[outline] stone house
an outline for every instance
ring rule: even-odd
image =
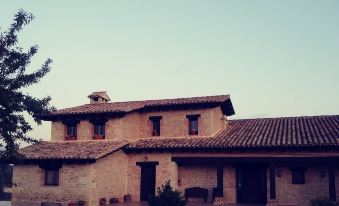
[[[339,193],[339,119],[339,115],[303,117],[293,117],[227,120],[235,112],[229,95],[123,102],[111,102],[106,92],[96,92],[90,95],[90,104],[58,110],[41,116],[41,120],[52,121],[51,141],[26,147],[19,151],[26,157],[16,162],[14,170],[12,202],[24,203],[59,202],[65,205],[84,200],[86,205],[97,206],[101,198],[120,200],[145,201],[149,195],[154,195],[157,188],[169,179],[172,186],[183,193],[193,191],[207,191],[207,202],[216,204],[229,205],[240,203],[270,205],[308,205],[310,199],[325,197],[335,201]],[[204,201],[190,196],[188,200]]]

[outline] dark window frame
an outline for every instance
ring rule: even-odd
[[[189,135],[198,135],[199,133],[199,119],[201,116],[200,114],[196,114],[194,115],[186,115],[186,117],[188,120],[188,131]],[[192,127],[196,127],[196,129],[194,128]]]
[[[152,122],[152,126],[151,135],[154,136],[160,136],[161,134],[161,124],[160,122],[162,118],[162,116],[151,116],[150,118],[149,116],[149,120]]]
[[[96,123],[98,124],[94,124],[94,136],[100,136],[105,137],[106,132],[105,125],[106,127],[105,123]]]
[[[305,182],[305,170],[307,169],[303,168],[290,168],[291,172],[292,180],[292,184],[305,184],[306,180]]]
[[[77,137],[77,125],[75,124],[71,124],[73,125],[66,125],[66,137]],[[70,135],[69,131],[74,131],[72,132],[74,133],[70,132],[72,133]],[[74,129],[69,129],[72,128]]]
[[[47,186],[59,186],[60,176],[60,172],[59,168],[53,168],[55,169],[47,168],[49,169],[45,169],[45,178],[44,185]],[[48,175],[52,175],[50,174],[55,175],[56,175],[56,176],[52,178],[56,181],[50,182],[48,182]],[[52,172],[54,173],[51,173]]]

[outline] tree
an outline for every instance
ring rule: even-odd
[[[157,194],[158,195],[149,197],[148,204],[151,206],[185,206],[186,204],[186,202],[179,191],[175,190],[172,189],[174,188],[170,185],[170,181],[168,180],[165,184],[160,187],[157,188]]]
[[[40,142],[37,139],[29,136],[27,134],[32,128],[29,122],[25,119],[24,114],[29,114],[37,124],[41,125],[41,120],[39,120],[39,115],[53,110],[54,108],[49,103],[51,99],[49,96],[42,98],[37,98],[23,92],[24,89],[39,82],[50,70],[50,65],[52,60],[48,58],[42,65],[42,67],[28,74],[27,69],[33,56],[38,52],[38,45],[31,46],[26,52],[19,46],[17,46],[18,40],[17,36],[19,31],[34,19],[33,15],[20,9],[15,15],[13,22],[7,31],[0,33],[0,157],[2,160],[13,161],[18,155],[18,150],[21,142],[34,143]]]

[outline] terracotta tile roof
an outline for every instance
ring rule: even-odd
[[[42,119],[44,119],[44,116],[55,116],[77,114],[81,114],[104,113],[125,113],[145,109],[149,108],[153,108],[165,106],[191,105],[214,104],[218,105],[227,104],[225,107],[230,115],[234,114],[233,106],[230,100],[230,95],[220,95],[216,96],[210,96],[198,97],[184,98],[170,99],[150,100],[138,101],[116,102],[107,103],[87,104],[70,108],[62,109],[53,112],[53,113],[46,115],[42,115]]]
[[[229,120],[226,128],[213,137],[199,137],[166,138],[152,138],[137,141],[128,145],[125,149],[127,151],[169,149],[216,149],[222,151],[226,151],[230,149],[268,148],[273,149],[294,148],[296,149],[317,147],[315,148],[328,147],[333,147],[339,149],[339,114],[332,116],[295,117],[271,118],[253,119],[233,120]]]
[[[116,139],[111,140],[99,140],[77,141],[70,141],[48,142],[43,142],[39,144],[26,147],[19,150],[20,154],[24,155],[25,159],[37,160],[58,159],[63,159],[61,160],[70,159],[80,159],[95,160],[114,152],[115,151],[128,144],[130,142]]]

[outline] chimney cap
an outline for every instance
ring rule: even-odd
[[[93,92],[92,94],[88,95],[88,98],[92,99],[95,98],[101,98],[105,100],[105,101],[109,101],[111,100],[107,94],[107,92],[105,91],[99,91],[97,92]]]

